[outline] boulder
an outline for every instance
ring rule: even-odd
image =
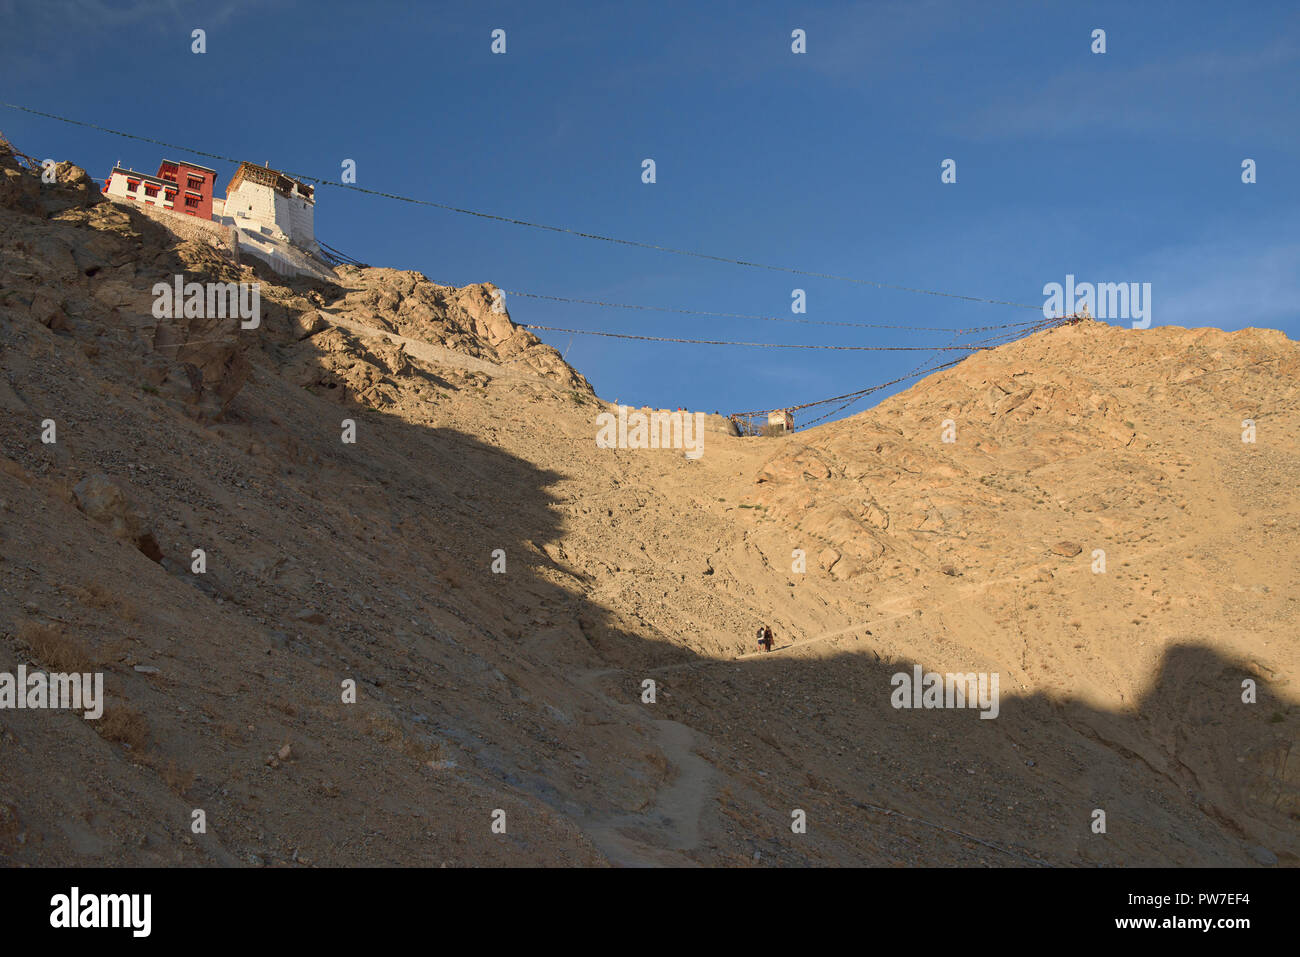
[[[147,557],[156,562],[162,561],[162,553],[157,541],[140,512],[134,507],[126,490],[116,481],[102,474],[96,473],[83,478],[74,488],[74,495],[77,507],[91,519],[105,526],[117,537],[132,544]]]

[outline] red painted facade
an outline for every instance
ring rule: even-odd
[[[211,169],[181,162],[162,160],[157,176],[177,184],[177,193],[173,206],[174,211],[197,216],[206,220],[212,219],[216,172]]]

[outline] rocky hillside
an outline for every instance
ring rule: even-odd
[[[416,273],[341,267],[334,282],[287,281],[103,199],[83,172],[67,164],[47,186],[5,144],[0,155],[0,666],[104,672],[107,703],[100,721],[61,711],[0,710],[0,861],[10,864],[435,865],[1296,864],[1300,800],[1296,740],[1297,365],[1300,349],[1278,333],[1067,326],[977,356],[858,416],[776,440],[710,434],[698,461],[671,450],[597,449],[595,416],[606,407],[560,356],[493,308],[493,286],[439,287]],[[1000,715],[891,707],[892,677],[912,669],[1000,674]],[[261,322],[153,315],[155,282],[260,282]],[[776,628],[777,652],[756,656],[752,633],[765,620]],[[1256,704],[1242,703],[1242,681],[1256,683]],[[1255,421],[1256,442],[1242,443],[1243,419]]]

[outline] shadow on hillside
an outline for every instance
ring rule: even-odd
[[[1295,741],[1296,702],[1280,695],[1254,665],[1228,659],[1201,645],[1176,645],[1167,651],[1149,688],[1130,710],[1112,711],[1053,694],[1001,694],[997,719],[979,719],[978,709],[896,709],[889,704],[895,674],[913,675],[914,661],[878,661],[870,654],[839,653],[817,660],[752,659],[744,663],[745,680],[728,679],[728,666],[704,666],[690,689],[709,704],[698,714],[705,728],[721,724],[709,711],[736,697],[732,684],[754,691],[724,718],[772,744],[777,760],[763,767],[787,782],[816,778],[817,789],[835,794],[821,808],[829,816],[847,804],[883,806],[999,844],[1002,854],[969,856],[966,862],[1027,863],[1026,856],[1057,864],[1250,865],[1250,849],[1263,844],[1286,863],[1300,863],[1300,771],[1289,754]],[[924,671],[964,671],[964,661],[921,662]],[[1107,812],[1109,838],[1091,832],[1095,809]],[[1258,704],[1242,703],[1242,680],[1257,682]],[[979,848],[949,837],[950,852]],[[877,814],[866,814],[860,824],[890,825]],[[720,689],[709,687],[715,674],[724,682]],[[904,845],[897,859],[909,859]]]

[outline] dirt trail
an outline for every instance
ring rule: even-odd
[[[805,639],[773,648],[772,652],[751,652],[739,656],[734,660],[744,660],[787,651],[845,636],[873,625],[884,623],[911,614],[914,608],[910,606],[901,611],[881,617],[864,620]],[[935,612],[948,608],[996,585],[1010,584],[1023,581],[1023,574],[1040,566],[1043,562],[1035,562],[1024,565],[1008,575],[961,587],[961,595],[932,607],[928,610]],[[1135,561],[1153,556],[1176,547],[1186,547],[1186,542],[1176,541],[1154,548],[1132,553],[1125,556],[1128,561]],[[883,610],[917,598],[918,594],[905,594],[882,600],[877,607]],[[1062,569],[1061,573],[1085,570],[1090,570],[1091,565],[1080,565],[1073,568]],[[687,666],[700,664],[694,662]]]
[[[711,787],[714,766],[693,752],[697,734],[689,727],[679,722],[665,719],[650,719],[657,732],[656,743],[676,773],[671,784],[657,792],[651,806],[645,811],[606,814],[580,821],[580,826],[601,852],[615,865],[636,867],[681,866],[694,863],[683,853],[694,850],[700,845],[700,818]],[[620,669],[600,669],[584,673],[578,679],[578,684],[608,705],[633,715],[636,722],[645,723],[644,715],[636,706],[612,700],[599,689],[597,682],[605,676],[620,673]]]

